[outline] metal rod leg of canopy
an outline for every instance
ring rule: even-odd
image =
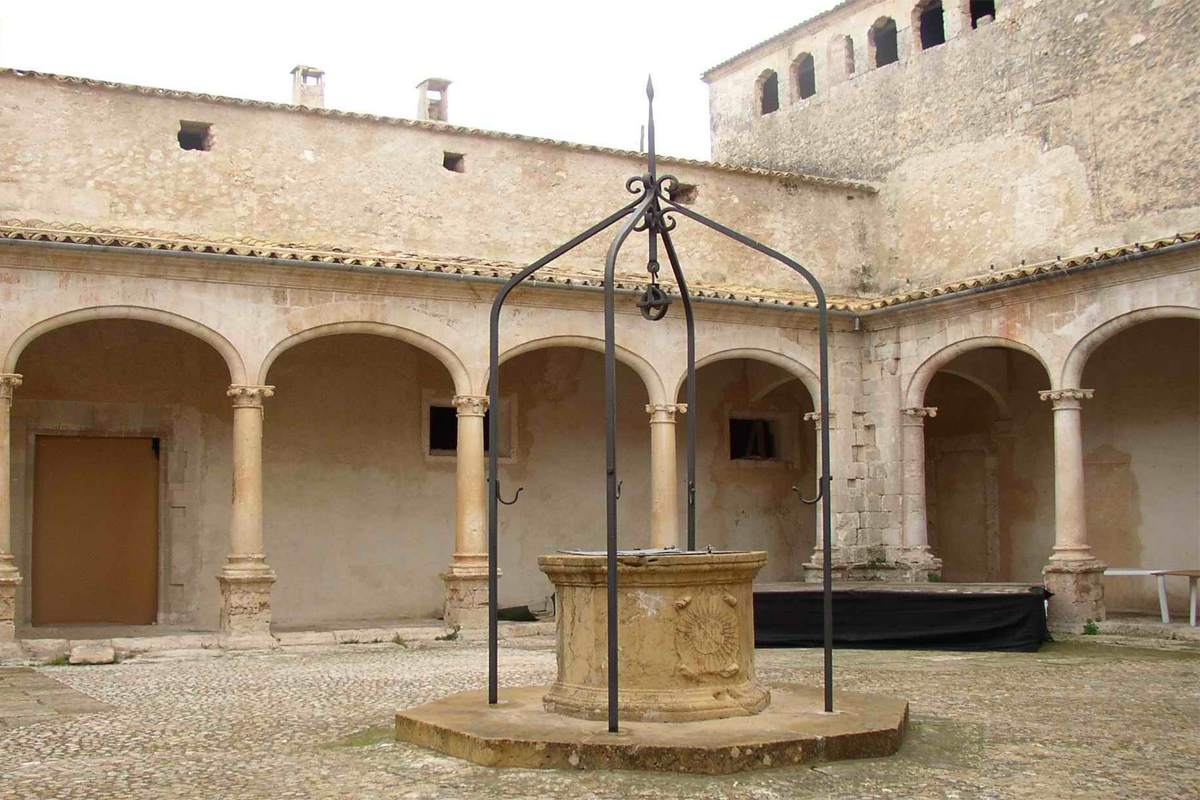
[[[830,452],[829,421],[830,413],[828,381],[828,334],[826,305],[822,302],[819,315],[820,365],[821,443],[822,472],[820,489],[822,498],[823,586],[823,623],[825,710],[828,714],[833,712],[833,610],[831,549]]]
[[[772,249],[692,210],[668,199],[664,201],[669,211],[676,212],[776,260],[792,269],[806,279],[816,294],[819,316],[820,376],[821,446],[823,466],[820,482],[823,516],[824,573],[823,591],[824,597],[825,707],[827,712],[833,712],[832,641],[833,634],[832,593],[832,574],[830,561],[831,543],[830,452],[828,420],[830,410],[828,383],[828,310],[824,291],[816,277],[795,261]]]
[[[505,299],[513,289],[540,269],[630,214],[646,201],[639,198],[528,266],[509,280],[501,289],[493,303],[490,319],[489,385],[489,408],[498,409],[500,400],[499,377],[499,318]],[[495,705],[498,701],[498,511],[499,497],[498,448],[492,447],[488,457],[488,590],[488,702]],[[489,415],[489,437],[492,442],[499,442],[499,419],[501,415],[498,411]]]
[[[697,421],[695,367],[695,330],[694,319],[690,296],[685,278],[668,230],[664,229],[661,234],[671,267],[678,286],[685,313],[687,344],[687,375],[686,379],[687,425],[687,551],[696,551],[695,529],[696,523],[695,495],[696,479],[696,437]]]

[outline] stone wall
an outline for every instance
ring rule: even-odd
[[[625,180],[645,172],[644,156],[436,125],[420,128],[409,123],[251,104],[136,92],[0,71],[0,163],[8,164],[0,180],[0,219],[29,219],[289,244],[530,262],[632,201]],[[879,244],[874,235],[878,205],[872,190],[664,159],[661,169],[696,187],[695,209],[782,250],[818,272],[831,294],[854,292],[861,274],[873,272]],[[676,241],[692,282],[808,290],[791,272],[692,222],[680,220]],[[598,237],[559,263],[577,270],[602,270],[611,235]],[[177,139],[181,120],[210,122],[210,151],[182,150]],[[618,269],[645,274],[644,237],[633,238]],[[446,152],[464,155],[462,173],[443,168]]]
[[[913,0],[860,0],[818,18],[814,23],[708,73],[714,158],[741,164],[880,181],[883,219],[875,233],[889,248],[862,288],[886,294],[1076,252],[1163,236],[1194,227],[1200,212],[1191,178],[1198,166],[1194,131],[1200,121],[1191,93],[1199,57],[1200,9],[1185,0],[1144,0],[1099,4],[1084,1],[998,0],[996,22],[974,29],[960,14],[967,0],[945,0],[947,43],[921,52],[912,23]],[[878,68],[869,63],[868,29],[881,16],[892,16],[899,29],[899,62]],[[792,73],[793,61],[806,51],[815,54],[817,94],[798,101]],[[779,111],[761,116],[756,109],[756,82],[767,68],[780,75]],[[844,75],[838,40],[847,35],[852,37],[857,69]]]

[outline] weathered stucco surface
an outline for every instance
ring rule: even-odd
[[[947,43],[922,51],[912,24],[913,1],[859,0],[708,74],[714,159],[771,168],[880,181],[882,221],[877,233],[889,246],[868,286],[883,293],[934,284],[1027,260],[1031,262],[1118,241],[1138,241],[1186,229],[1200,210],[1191,183],[1197,168],[1197,112],[1194,95],[1200,11],[1187,0],[1105,3],[998,0],[996,22],[973,30],[961,17],[968,0],[944,1]],[[894,18],[899,32],[899,62],[876,68],[869,58],[868,30],[881,16]],[[770,115],[756,113],[756,80],[769,68],[780,76],[780,109]],[[816,95],[799,101],[791,67],[804,51],[816,55]],[[846,77],[834,40],[849,35],[854,42],[855,72]]]
[[[333,247],[529,262],[632,201],[624,182],[645,172],[644,158],[475,134],[444,125],[425,130],[376,120],[332,117],[308,110],[277,110],[76,85],[0,72],[0,164],[0,219],[13,218]],[[694,208],[762,240],[807,243],[795,256],[821,273],[833,293],[849,292],[857,275],[876,258],[870,236],[876,206],[873,193],[791,177],[759,175],[708,166],[666,163],[662,167],[697,189]],[[808,289],[801,279],[690,221],[680,221],[679,252],[693,279],[711,283]],[[181,150],[176,138],[181,119],[211,123],[211,151]],[[601,267],[608,242],[597,239],[566,257],[562,263],[580,270]],[[645,245],[639,239],[626,248],[620,269],[643,272]],[[463,174],[442,167],[444,151],[466,154]],[[834,221],[848,236],[820,236]]]

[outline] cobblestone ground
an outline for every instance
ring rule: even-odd
[[[417,646],[371,645],[301,648],[258,654],[196,652],[98,667],[42,667],[38,671],[110,707],[108,711],[61,716],[0,729],[0,798],[166,797],[545,798],[1020,798],[1200,798],[1200,650],[1121,647],[1080,642],[1050,645],[1040,654],[975,654],[839,651],[836,662],[839,689],[899,695],[911,700],[911,733],[900,754],[891,758],[770,770],[718,778],[647,773],[496,770],[471,765],[392,741],[386,731],[396,710],[464,689],[483,687],[487,651],[480,645],[451,642]],[[502,677],[508,685],[547,683],[554,677],[554,655],[548,643],[526,643],[502,650]],[[821,673],[819,651],[759,651],[759,672],[766,681],[816,683]]]

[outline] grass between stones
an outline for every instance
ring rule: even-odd
[[[328,749],[360,748],[395,742],[395,729],[390,726],[372,726],[364,730],[323,745],[323,748]]]

